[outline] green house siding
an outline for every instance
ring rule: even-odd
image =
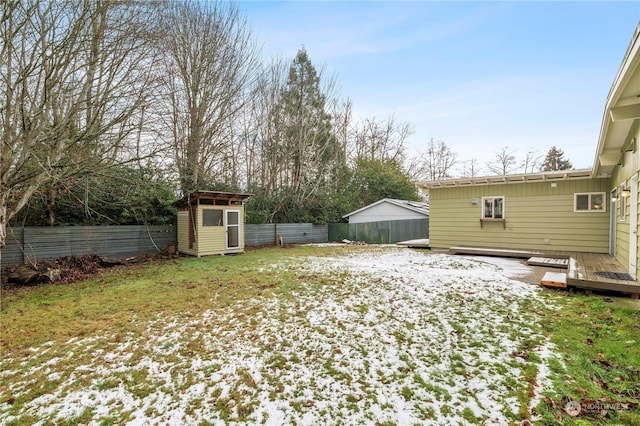
[[[605,192],[608,201],[609,179],[556,180],[554,188],[550,182],[495,184],[430,189],[430,243],[432,247],[443,248],[460,245],[517,249],[578,251],[607,253],[609,249],[609,212],[574,212],[574,193]],[[482,197],[505,196],[504,209],[505,221],[481,222]],[[472,199],[478,202],[472,205]]]
[[[638,121],[632,127],[628,135],[624,146],[629,148],[624,149],[621,155],[620,164],[613,169],[611,180],[611,189],[615,188],[619,190],[623,186],[630,189],[631,178],[639,173],[640,167],[640,148],[637,141],[640,140],[640,133]],[[616,239],[615,258],[623,265],[629,265],[629,247],[631,235],[630,230],[630,209],[631,197],[618,197],[616,204]],[[625,203],[625,209],[626,213],[624,217],[620,216],[621,203]],[[639,247],[637,253],[640,253],[640,245],[637,240],[637,234],[633,234],[636,238],[636,245]],[[635,144],[631,141],[635,138]]]

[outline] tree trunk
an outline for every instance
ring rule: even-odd
[[[5,246],[6,234],[6,220],[7,214],[6,201],[6,197],[4,194],[0,194],[0,287],[2,282],[2,252]]]
[[[48,226],[54,226],[56,217],[55,209],[57,200],[58,190],[55,182],[51,187],[47,193],[46,205],[47,217],[46,221]]]

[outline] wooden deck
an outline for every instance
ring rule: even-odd
[[[632,281],[607,278],[597,275],[596,272],[628,273],[628,269],[623,266],[614,258],[608,254],[588,253],[573,253],[570,259],[570,263],[567,273],[567,285],[585,289],[615,291],[630,294],[635,298],[638,298],[640,294],[640,285],[637,280]]]
[[[628,294],[635,298],[640,298],[640,284],[637,279],[633,281],[608,278],[596,274],[596,272],[628,273],[628,269],[623,266],[614,258],[608,254],[553,251],[542,251],[510,250],[475,247],[450,247],[449,252],[455,254],[468,254],[518,258],[527,259],[533,257],[541,257],[563,259],[568,259],[568,267],[566,271],[567,279],[566,286],[592,290],[601,290],[618,292]]]
[[[479,247],[457,246],[449,248],[449,253],[454,254],[466,254],[486,256],[506,257],[527,259],[533,257],[553,257],[561,259],[569,259],[571,252],[549,251],[514,250],[508,249],[502,249]]]

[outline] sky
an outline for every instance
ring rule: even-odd
[[[552,145],[562,149],[575,168],[590,168],[593,163],[607,95],[640,18],[640,1],[495,2],[371,1],[241,1],[236,4],[245,14],[265,57],[292,59],[303,46],[314,65],[337,78],[340,96],[352,100],[355,118],[370,117],[383,121],[393,115],[399,121],[412,123],[414,132],[407,141],[408,155],[423,151],[430,139],[441,140],[456,154],[460,163],[476,158],[486,175],[486,163],[495,159],[496,153],[508,146],[522,160],[527,151],[535,150],[543,157]]]

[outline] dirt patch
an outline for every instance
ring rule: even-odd
[[[124,259],[104,259],[96,255],[71,256],[67,256],[43,261],[38,263],[36,268],[25,265],[13,266],[8,266],[2,269],[2,285],[7,288],[14,288],[21,287],[22,285],[11,282],[11,277],[23,271],[33,271],[43,273],[50,271],[56,271],[55,284],[67,284],[79,281],[90,279],[96,276],[104,269],[117,268],[124,268],[133,266],[143,264],[153,259],[158,259],[158,256],[141,255]],[[37,280],[32,283],[33,285],[40,284]],[[171,256],[164,256],[165,259]]]

